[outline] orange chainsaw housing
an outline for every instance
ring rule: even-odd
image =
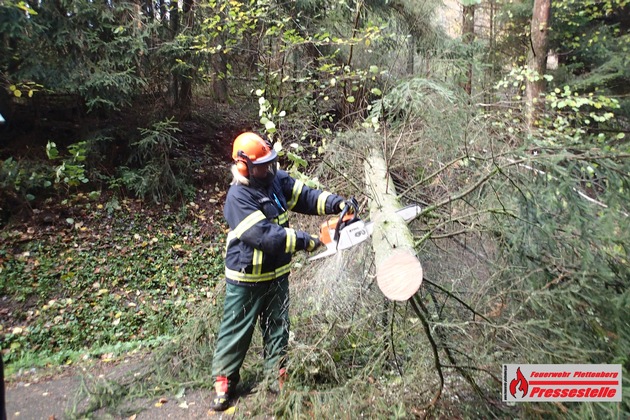
[[[326,245],[330,244],[332,242],[332,238],[339,222],[339,217],[333,217],[324,222],[320,226],[320,231],[319,238],[322,243]],[[354,217],[354,214],[345,214],[342,220],[345,222],[350,220]]]

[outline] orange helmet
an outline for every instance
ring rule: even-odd
[[[273,161],[278,158],[276,151],[264,140],[258,135],[252,132],[245,132],[236,137],[233,144],[232,158],[236,161],[238,172],[246,178],[249,174],[248,165],[254,165],[265,164]]]

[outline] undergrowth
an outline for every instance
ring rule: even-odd
[[[156,211],[143,207],[140,201],[124,200],[114,210],[106,203],[95,201],[79,194],[71,205],[71,214],[39,225],[36,220],[4,229],[1,233],[0,258],[0,277],[2,349],[9,373],[21,367],[45,364],[72,363],[78,359],[105,357],[139,346],[159,342],[161,337],[169,337],[189,319],[194,308],[208,299],[218,280],[222,278],[222,258],[223,234],[220,216],[212,208],[207,212],[194,203],[179,210],[163,208]],[[212,234],[207,233],[208,224],[220,227]]]

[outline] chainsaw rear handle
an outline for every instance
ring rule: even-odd
[[[338,210],[340,213],[345,209],[350,210],[346,208],[350,207],[353,213],[358,214],[359,212],[359,204],[355,197],[351,196],[349,199],[339,202],[338,206]]]
[[[337,225],[335,229],[334,238],[335,243],[338,241],[341,230],[350,224],[358,220],[358,212],[359,212],[357,200],[353,196],[351,198],[345,201],[341,212],[339,216]]]
[[[342,203],[342,208],[339,216],[333,217],[327,220],[320,225],[320,232],[319,239],[323,244],[327,245],[339,239],[339,234],[343,228],[359,220],[358,215],[358,204],[356,199],[352,198]]]

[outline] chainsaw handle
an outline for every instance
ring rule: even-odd
[[[351,197],[349,200],[345,201],[345,204],[339,216],[337,225],[335,230],[334,237],[334,241],[336,242],[339,240],[339,236],[342,229],[351,224],[359,220],[358,215],[358,204],[355,198]],[[348,210],[352,210],[351,214]]]

